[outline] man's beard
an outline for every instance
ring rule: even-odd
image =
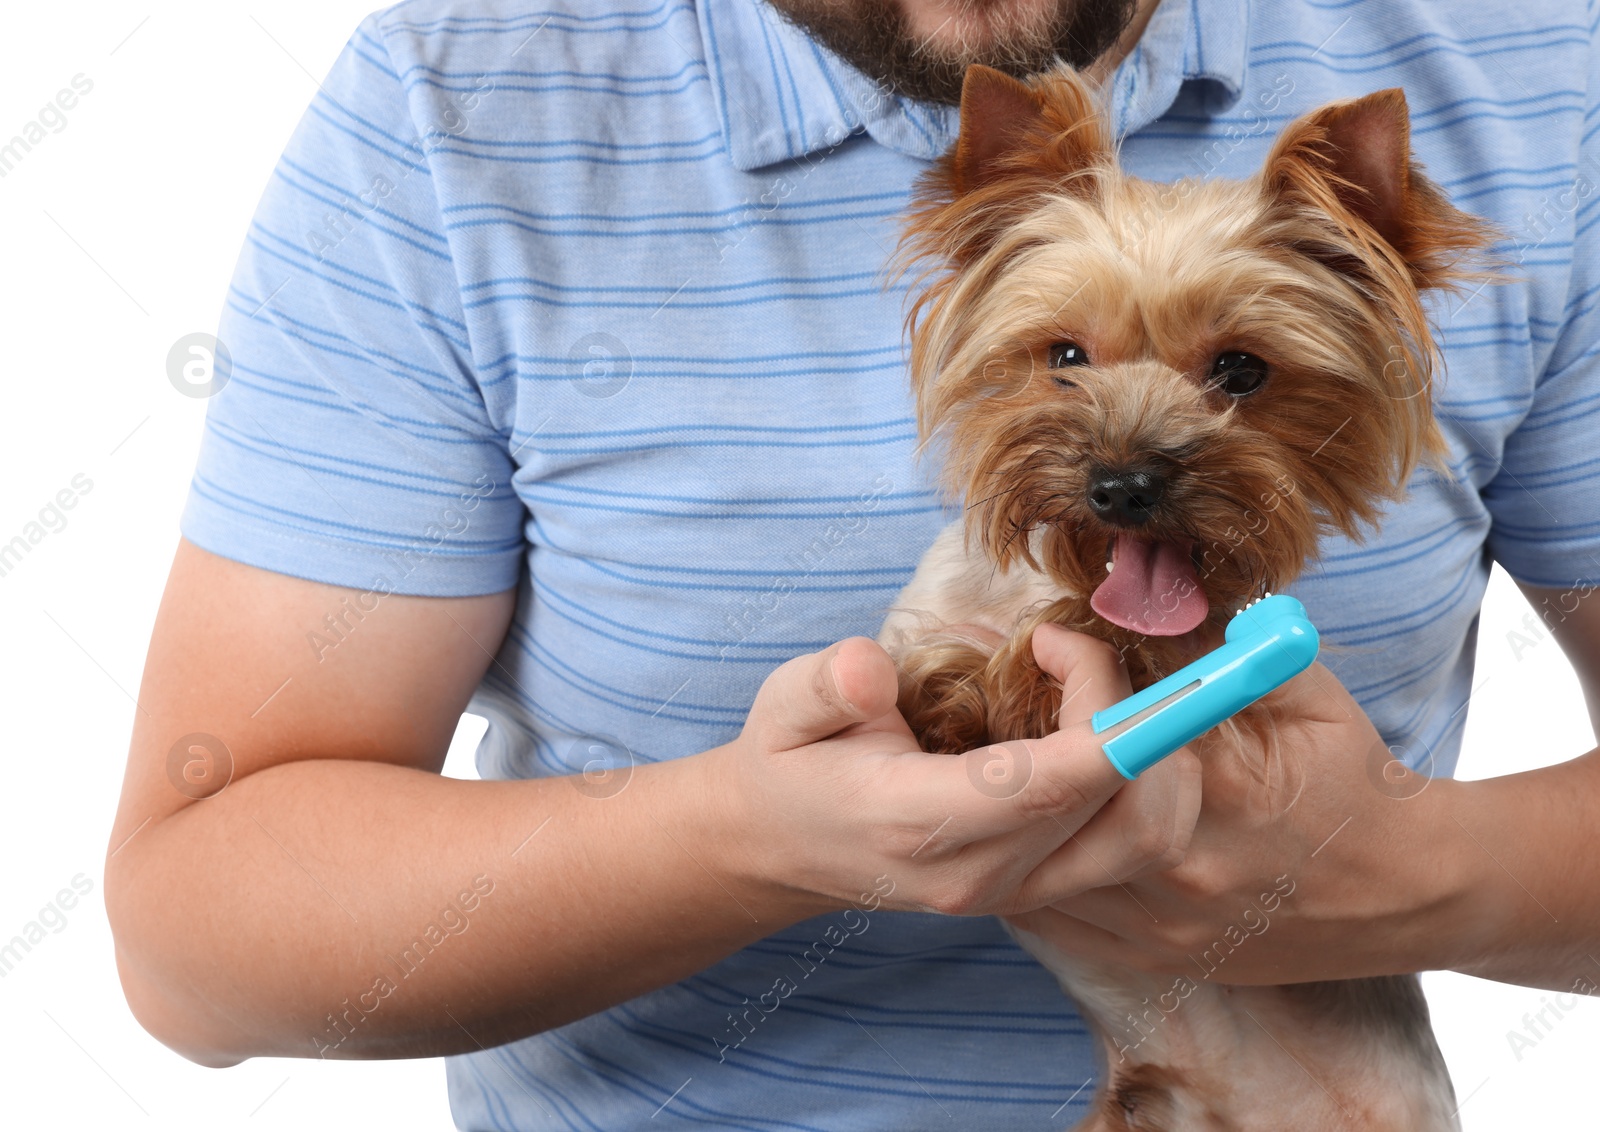
[[[794,24],[869,77],[883,82],[896,92],[915,99],[958,105],[966,67],[981,63],[1019,78],[1046,70],[1059,60],[1081,70],[1111,49],[1133,18],[1137,0],[1056,0],[1054,9],[1031,21],[1005,20],[1014,0],[966,0],[967,10],[991,15],[989,34],[956,47],[935,47],[912,32],[898,0],[769,0],[772,6]]]

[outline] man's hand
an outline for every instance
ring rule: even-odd
[[[1280,722],[1271,754],[1257,741],[1206,744],[1202,812],[1184,861],[1172,870],[1093,890],[1009,920],[1069,952],[1165,974],[1186,974],[1234,984],[1267,984],[1444,969],[1570,993],[1600,993],[1600,859],[1586,850],[1600,816],[1600,750],[1530,771],[1477,781],[1434,780],[1408,770],[1383,743],[1361,709],[1328,670],[1316,664],[1275,696]],[[1595,718],[1600,700],[1600,603],[1586,600],[1594,586],[1547,591],[1524,585],[1536,617],[1553,632],[1577,671]],[[1099,815],[1078,836],[1090,838]]]
[[[1063,733],[1009,750],[1012,757],[921,755],[894,710],[896,676],[883,650],[861,638],[786,664],[768,680],[739,739],[703,753],[639,765],[613,790],[595,792],[581,775],[479,783],[438,776],[455,723],[507,629],[514,593],[465,598],[373,596],[254,569],[181,543],[154,630],[119,814],[108,844],[105,891],[122,982],[134,1015],[158,1038],[203,1065],[225,1065],[258,1055],[354,1058],[437,1056],[485,1048],[570,1022],[684,978],[804,918],[888,892],[887,906],[965,912],[1030,909],[1107,879],[1095,858],[1120,875],[1176,860],[1199,808],[1196,783],[1155,775],[1126,788],[1084,733],[1087,713],[1127,692],[1104,646],[1055,642],[1045,667],[1084,689]],[[337,647],[308,648],[306,628],[348,618]],[[1093,814],[1101,840],[1067,839]]]
[[[970,915],[1027,910],[1182,860],[1199,807],[1199,763],[1185,750],[1129,785],[1110,765],[1088,727],[1092,713],[1130,694],[1127,677],[1110,645],[1051,626],[1034,637],[1035,658],[1066,688],[1060,731],[1042,739],[1009,743],[954,756],[922,753],[895,707],[897,682],[892,660],[878,645],[855,637],[783,665],[764,683],[740,738],[717,751],[721,804],[749,834],[748,881],[790,887],[839,904],[859,899],[882,877],[894,883],[886,907]]]
[[[1459,784],[1412,773],[1396,760],[1358,705],[1327,669],[1317,663],[1269,700],[1280,722],[1263,737],[1241,727],[1237,746],[1221,731],[1205,746],[1202,812],[1184,861],[1175,868],[1115,886],[1104,886],[1011,920],[1071,953],[1163,974],[1185,974],[1239,984],[1270,984],[1402,972],[1449,965],[1484,945],[1482,928],[1494,915],[1468,887],[1478,864],[1463,855],[1463,829],[1453,820]]]

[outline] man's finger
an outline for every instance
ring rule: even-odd
[[[979,748],[943,762],[915,762],[904,767],[910,779],[902,797],[919,799],[924,812],[937,815],[956,844],[1004,836],[1037,823],[1040,837],[1058,836],[1062,840],[1083,825],[1126,781],[1110,762],[1090,729],[1089,716],[1131,694],[1131,686],[1117,650],[1103,641],[1050,624],[1036,627],[1031,643],[1038,665],[1064,686],[1061,729],[1044,738],[1010,741]]]
[[[1272,693],[1274,703],[1294,717],[1329,722],[1342,722],[1356,716],[1361,710],[1354,699],[1333,674],[1319,662],[1314,663]]]
[[[1131,695],[1132,691],[1126,668],[1118,651],[1108,643],[1051,623],[1043,623],[1035,628],[1031,643],[1036,663],[1062,685],[1062,704],[1057,725],[1062,728],[1089,720],[1093,714]]]
[[[1121,937],[1056,910],[1047,907],[1028,912],[1002,916],[1008,926],[1033,938],[1021,942],[1037,957],[1042,953],[1058,955],[1062,958],[1126,965],[1128,954],[1128,942]]]
[[[1086,724],[1079,724],[1038,740],[1017,740],[976,749],[959,756],[927,755],[900,761],[893,767],[895,796],[903,800],[908,812],[921,814],[941,832],[930,847],[936,851],[1026,831],[1025,841],[1046,853],[1078,829],[1126,782],[1106,757]]]
[[[1035,628],[1031,644],[1038,665],[1061,684],[1063,691],[1057,731],[1040,739],[1008,742],[962,757],[980,760],[988,776],[1005,767],[1015,819],[1024,822],[1048,817],[1067,833],[1074,832],[1127,782],[1104,754],[1089,722],[1093,714],[1132,694],[1127,672],[1119,652],[1107,642],[1045,622]]]
[[[791,659],[774,671],[760,689],[750,715],[759,728],[762,741],[779,750],[791,749],[824,739],[852,725],[878,719],[894,710],[899,684],[893,661],[879,645],[865,637],[852,637],[819,652]]]
[[[1017,899],[1025,908],[1054,904],[1091,888],[1121,883],[1149,873],[1173,868],[1181,863],[1191,841],[1201,805],[1201,766],[1197,757],[1182,748],[1113,795],[1072,837],[1036,867],[1018,889]]]

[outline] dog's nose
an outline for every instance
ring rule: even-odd
[[[1119,526],[1138,526],[1148,521],[1154,508],[1160,501],[1167,486],[1167,477],[1163,472],[1147,468],[1112,470],[1097,466],[1091,474],[1087,495],[1088,505],[1099,518]]]

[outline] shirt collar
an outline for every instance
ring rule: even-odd
[[[734,167],[748,171],[830,147],[854,133],[865,132],[881,145],[911,157],[930,160],[942,154],[956,137],[959,115],[954,107],[918,102],[892,94],[799,31],[762,0],[697,0],[696,9],[707,65],[728,152]],[[1162,0],[1134,51],[1119,66],[1111,79],[1113,120],[1118,137],[1141,129],[1168,111],[1186,81],[1210,83],[1203,105],[1213,113],[1224,111],[1238,99],[1246,75],[1250,0]]]
[[[1171,108],[1185,84],[1200,85],[1201,105],[1211,114],[1224,112],[1236,103],[1244,87],[1248,62],[1248,33],[1251,0],[1162,0],[1133,51],[1118,67],[1112,78],[1112,112],[1115,134],[1119,137],[1134,133],[1158,119]]]

